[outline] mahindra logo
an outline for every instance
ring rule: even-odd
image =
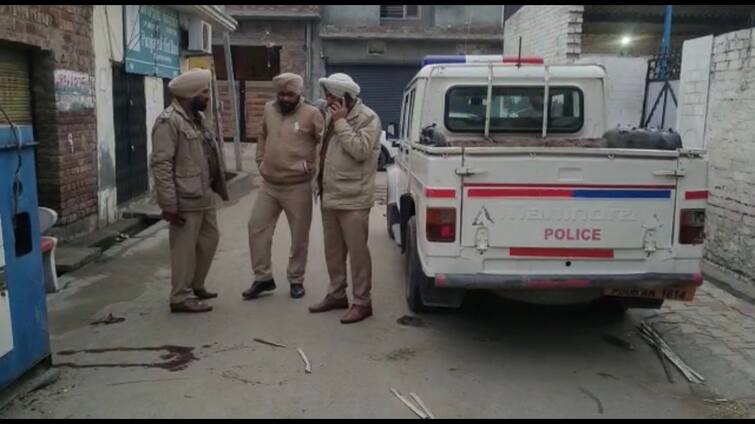
[[[502,219],[510,221],[553,221],[576,222],[630,222],[638,220],[637,213],[631,209],[613,208],[581,208],[577,207],[573,208],[549,208],[535,207],[515,206],[502,208]]]

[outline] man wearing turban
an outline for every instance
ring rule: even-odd
[[[272,79],[278,98],[267,103],[264,108],[261,136],[257,142],[256,159],[263,182],[254,204],[248,228],[251,261],[255,282],[242,294],[244,299],[254,299],[262,293],[276,288],[272,273],[271,250],[274,231],[281,212],[285,213],[291,232],[291,246],[287,271],[287,278],[290,285],[290,296],[295,299],[305,296],[305,290],[303,285],[308,253],[309,236],[312,214],[313,192],[312,182],[316,174],[317,146],[322,137],[323,117],[317,108],[304,102],[302,95],[303,80],[298,74],[284,73]]]
[[[152,129],[153,148],[150,163],[154,179],[158,203],[162,211],[162,217],[170,223],[171,284],[170,306],[171,312],[206,312],[213,309],[201,300],[217,297],[216,293],[208,292],[205,288],[205,281],[220,239],[215,211],[216,203],[214,192],[221,196],[223,200],[228,200],[223,158],[214,135],[208,127],[203,113],[209,101],[209,85],[212,73],[208,70],[192,69],[171,80],[168,87],[174,97],[172,103],[158,117]]]
[[[321,200],[326,262],[330,279],[328,293],[322,302],[309,308],[310,312],[317,313],[337,309],[349,309],[341,318],[343,324],[358,322],[372,315],[371,297],[372,265],[368,244],[369,214],[374,202],[377,159],[380,150],[379,137],[382,129],[379,116],[359,99],[360,87],[347,74],[337,73],[319,80],[328,105],[318,179],[318,190]],[[350,261],[353,295],[353,301],[350,308],[347,296],[347,255]]]

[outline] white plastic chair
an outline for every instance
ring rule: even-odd
[[[58,242],[58,238],[43,235],[54,226],[58,219],[58,213],[50,208],[39,207],[39,214],[40,232],[42,236],[41,246],[46,290],[49,294],[59,291],[56,269],[55,256],[55,251]]]

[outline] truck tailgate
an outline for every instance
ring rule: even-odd
[[[674,152],[612,154],[580,153],[576,152],[513,154],[491,154],[478,152],[465,152],[462,173],[463,192],[461,226],[462,246],[505,248],[503,255],[510,258],[565,258],[605,260],[615,259],[617,249],[640,251],[651,245],[657,248],[670,248],[673,239],[677,161],[679,156]]]

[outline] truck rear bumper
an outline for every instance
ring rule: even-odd
[[[701,273],[680,274],[656,273],[643,273],[641,274],[598,275],[523,275],[491,274],[438,274],[435,279],[435,286],[441,288],[486,289],[597,289],[620,288],[639,288],[648,289],[694,287],[700,286],[704,280]]]

